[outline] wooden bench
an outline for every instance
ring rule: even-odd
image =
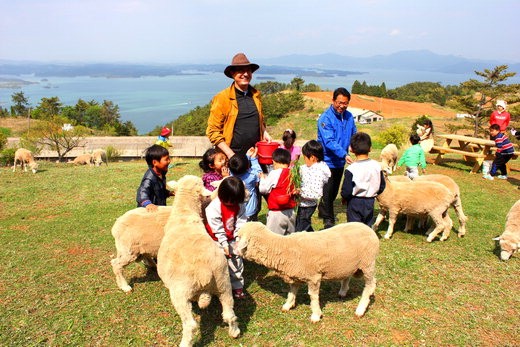
[[[476,158],[485,158],[486,156],[487,155],[481,153],[475,152],[470,152],[457,149],[448,147],[439,146],[434,145],[429,153],[436,154],[454,153],[469,157]]]

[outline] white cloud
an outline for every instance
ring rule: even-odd
[[[389,36],[399,36],[401,33],[402,32],[398,29],[393,29],[389,32]]]

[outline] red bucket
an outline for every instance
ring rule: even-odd
[[[280,144],[277,142],[273,141],[269,143],[269,142],[265,141],[261,141],[256,143],[256,147],[258,148],[258,160],[260,164],[264,164],[269,165],[273,163],[272,158],[272,153],[273,153],[275,149],[279,148]]]

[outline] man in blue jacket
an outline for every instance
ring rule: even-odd
[[[322,144],[324,151],[324,161],[329,167],[331,172],[331,176],[323,188],[323,196],[318,207],[319,215],[323,220],[324,224],[324,228],[331,228],[335,223],[334,202],[337,196],[346,163],[351,164],[353,161],[348,152],[351,136],[357,132],[353,116],[347,109],[351,96],[345,88],[341,87],[334,91],[331,106],[319,117],[317,127],[317,139]]]

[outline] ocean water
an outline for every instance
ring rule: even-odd
[[[159,125],[167,124],[198,106],[205,106],[216,93],[230,85],[231,80],[222,73],[212,73],[208,74],[176,75],[161,77],[119,78],[91,77],[86,76],[74,77],[48,77],[44,79],[36,76],[1,76],[5,77],[14,77],[36,83],[18,89],[0,88],[0,106],[7,108],[12,104],[11,95],[22,90],[29,101],[31,107],[36,107],[44,96],[48,98],[58,96],[63,105],[75,105],[80,98],[86,101],[94,100],[100,103],[107,99],[119,106],[122,121],[130,121],[137,127],[139,134],[144,134]],[[324,77],[302,77],[306,83],[315,83],[325,90],[333,90],[338,87],[343,86],[350,90],[354,80],[365,81],[370,85],[379,85],[384,81],[388,90],[409,83],[419,81],[439,82],[443,85],[456,85],[477,75],[436,73],[428,72],[387,70],[372,70],[359,75]],[[289,83],[296,75],[278,75],[266,76],[256,72],[252,84],[270,80]],[[509,83],[520,83],[516,75]]]

